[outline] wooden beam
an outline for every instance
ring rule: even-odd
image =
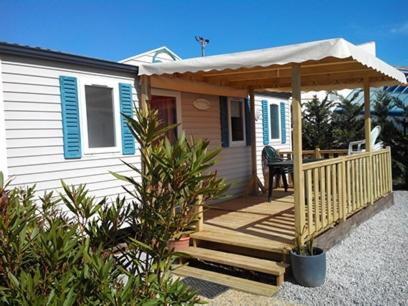
[[[302,165],[302,124],[301,101],[301,85],[300,64],[292,64],[292,105],[293,137],[294,181],[294,190],[295,212],[295,226],[296,234],[299,238],[300,243],[304,243],[303,229],[305,222],[304,192],[304,181]]]
[[[254,194],[258,193],[257,192],[257,166],[256,145],[256,136],[255,115],[255,97],[254,92],[252,89],[249,91],[250,101],[250,112],[251,116],[250,120],[251,130],[251,171],[252,169],[251,178],[251,192]]]
[[[204,81],[211,80],[219,81],[227,78],[230,82],[251,80],[258,79],[281,78],[291,78],[291,70],[287,67],[279,68],[273,67],[275,68],[254,69],[256,70],[243,71],[239,74],[221,75],[206,75],[201,77]],[[334,74],[362,72],[362,71],[367,72],[367,68],[359,63],[355,62],[353,63],[346,63],[342,65],[335,70],[333,69],[333,65],[326,66],[312,67],[303,67],[303,65],[301,69],[302,81],[305,76],[310,76],[326,74]]]
[[[262,71],[269,70],[269,71],[276,70],[282,71],[285,70],[292,70],[292,66],[289,64],[285,65],[273,65],[265,67],[259,68],[251,68],[231,69],[227,69],[223,71],[207,72],[201,72],[195,73],[204,77],[215,76],[237,75],[245,73],[264,72]],[[328,58],[322,60],[318,63],[315,61],[311,61],[302,63],[302,69],[326,66],[334,66],[348,64],[352,63],[356,63],[356,61],[349,58],[342,59],[334,58]]]
[[[154,88],[173,90],[182,92],[186,92],[202,94],[214,95],[221,96],[242,97],[246,98],[248,96],[248,92],[247,87],[240,89],[226,86],[222,86],[219,84],[213,84],[209,82],[194,81],[189,79],[173,77],[169,76],[151,76],[151,87]]]
[[[376,72],[369,72],[362,70],[358,70],[361,72],[358,74],[355,72],[352,73],[350,72],[326,73],[309,75],[305,76],[302,73],[302,89],[304,85],[311,85],[345,83],[346,85],[349,81],[363,83],[365,77],[370,77],[375,78],[380,75]],[[275,77],[271,75],[267,78],[259,78],[255,76],[252,80],[232,81],[227,81],[226,84],[232,87],[243,87],[264,88],[273,87],[285,84],[291,84],[291,76],[285,76]],[[209,82],[216,82],[214,81],[209,79]]]

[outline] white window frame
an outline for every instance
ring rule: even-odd
[[[177,137],[181,136],[182,130],[182,116],[181,97],[181,93],[176,91],[165,90],[161,89],[151,89],[151,95],[154,96],[159,96],[172,97],[176,98],[176,118],[178,126],[177,129]]]
[[[229,97],[228,100],[228,125],[229,135],[230,145],[231,147],[238,146],[246,146],[246,128],[245,107],[245,100],[242,98]],[[233,101],[239,101],[241,102],[242,110],[242,114],[243,134],[243,140],[237,141],[233,141],[232,138],[231,116],[231,102]]]
[[[281,143],[281,118],[280,113],[281,111],[280,106],[280,102],[276,101],[268,101],[268,107],[269,125],[269,129],[268,127],[269,133],[269,139],[271,143]],[[272,138],[272,130],[271,125],[272,119],[270,107],[272,105],[277,105],[278,109],[278,133],[279,137],[277,138]]]
[[[120,153],[122,148],[121,134],[120,115],[119,86],[119,81],[110,80],[99,77],[82,77],[78,79],[80,113],[80,117],[82,145],[84,153],[84,155],[103,153]],[[87,110],[86,105],[86,101],[85,86],[97,86],[104,87],[112,89],[113,109],[114,134],[115,138],[115,146],[109,147],[90,148],[88,138]]]

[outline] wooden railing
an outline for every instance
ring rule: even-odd
[[[300,222],[297,227],[305,230],[297,235],[302,235],[302,240],[307,240],[337,223],[345,219],[388,193],[392,191],[391,162],[391,155],[390,148],[388,148],[370,153],[362,153],[334,158],[303,164],[302,168],[304,179],[304,207],[295,207],[295,209],[300,209],[302,213],[301,217],[295,222]]]
[[[348,151],[347,149],[332,149],[322,150],[318,148],[317,148],[313,150],[303,150],[302,153],[302,157],[303,159],[310,158],[333,158],[341,156],[347,155]],[[279,150],[279,155],[283,158],[289,159],[293,159],[293,151]]]

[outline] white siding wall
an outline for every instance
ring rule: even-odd
[[[4,108],[3,91],[2,70],[2,62],[0,58],[0,170],[3,174],[6,179],[8,174],[7,159],[6,141],[5,126]]]
[[[186,93],[182,93],[181,97],[182,113],[182,127],[185,131],[187,135],[192,135],[197,138],[204,138],[209,140],[212,148],[221,148],[220,118],[219,109],[219,96],[208,96]],[[249,146],[223,148],[219,156],[218,161],[215,167],[221,177],[225,178],[227,182],[232,185],[227,194],[234,197],[244,194],[247,190],[251,172],[251,155]],[[205,111],[197,110],[192,103],[196,98],[204,98],[210,101],[211,105],[209,109]]]
[[[291,150],[292,137],[291,128],[291,116],[290,105],[287,99],[257,95],[255,98],[255,114],[259,113],[262,114],[262,106],[261,101],[263,100],[272,101],[277,103],[284,102],[287,104],[286,107],[286,143],[282,145],[281,140],[276,140],[270,141],[269,145],[279,150]],[[264,183],[264,179],[262,169],[262,151],[264,147],[263,138],[263,134],[262,117],[261,115],[255,123],[256,127],[256,141],[257,163],[257,174],[260,180]],[[270,118],[269,121],[270,124]]]
[[[89,71],[85,72],[80,68],[63,66],[37,61],[24,61],[12,58],[3,58],[1,65],[4,95],[6,143],[9,176],[14,177],[13,185],[37,185],[37,190],[41,193],[47,190],[60,189],[60,179],[64,180],[69,184],[87,183],[88,187],[96,197],[111,196],[121,193],[125,194],[121,186],[123,182],[117,180],[108,171],[113,171],[128,175],[132,174],[120,159],[140,166],[140,156],[136,144],[136,156],[124,156],[120,153],[110,153],[83,155],[81,159],[71,160],[64,160],[59,75],[73,76],[78,78],[92,76],[97,76],[103,79],[116,80],[120,82],[135,83],[131,77],[115,76],[107,72]],[[134,99],[136,102],[136,96],[134,91]],[[79,104],[85,102],[79,100]]]

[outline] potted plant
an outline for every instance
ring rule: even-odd
[[[290,263],[293,275],[297,283],[303,286],[308,287],[316,287],[320,286],[325,283],[326,273],[326,255],[325,251],[317,247],[313,247],[313,235],[304,245],[300,241],[300,237],[301,236],[297,235],[295,248],[290,251]]]

